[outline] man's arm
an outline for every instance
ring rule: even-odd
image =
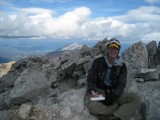
[[[88,92],[90,93],[93,89],[94,91],[94,86],[95,82],[94,84],[95,74],[95,65],[96,67],[95,63],[96,64],[95,60],[94,60],[91,67],[88,72],[87,81]]]

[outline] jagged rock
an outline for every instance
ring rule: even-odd
[[[76,63],[76,66],[79,66],[89,61],[89,57],[87,55],[87,57],[79,59]]]
[[[32,71],[28,71],[27,68],[16,80],[14,84],[14,88],[11,90],[10,95],[11,98],[17,97],[21,97],[25,95],[26,94],[30,93],[35,90],[37,89],[39,90],[43,88],[49,87],[51,83],[48,81],[45,75],[45,72],[38,69],[32,69]]]
[[[109,39],[105,38],[103,40],[96,43],[93,47],[94,48],[99,48],[104,45],[109,41],[107,40]]]
[[[11,73],[11,74],[6,75],[1,78],[0,81],[1,81],[0,84],[1,87],[0,92],[4,92],[13,88],[14,84],[15,81],[18,75],[17,74],[16,72],[15,75],[13,74],[10,72],[8,73]]]
[[[4,111],[0,111],[0,120],[13,120],[13,112],[12,111],[2,110]]]
[[[82,75],[78,73],[82,73],[83,75],[83,73],[87,73],[90,66],[90,61],[92,60],[91,56],[87,56],[84,58],[79,59],[76,63],[76,69],[75,67],[74,77],[77,73],[80,75]],[[83,71],[85,72],[80,72]]]
[[[93,47],[94,48],[98,48],[102,45],[102,41],[98,41]]]
[[[7,109],[9,109],[14,106],[19,106],[24,103],[28,102],[32,102],[30,100],[23,97],[19,97],[11,99],[9,105]]]
[[[69,76],[72,76],[73,73],[75,68],[76,64],[75,62],[71,62],[73,63],[66,64],[62,66],[61,67],[62,71],[66,73],[68,77]]]
[[[160,41],[159,40],[157,51],[159,55],[160,53]]]
[[[90,54],[87,55],[89,55],[93,58],[98,55],[100,54],[104,54],[102,53],[106,52],[106,45],[105,45],[108,40],[107,39],[106,37],[104,40],[99,42],[92,48],[91,48],[88,50]],[[84,48],[84,50],[85,50],[85,49]]]
[[[159,74],[157,70],[155,69],[141,69],[140,73],[137,74],[136,78],[143,78],[145,82],[146,81],[150,81],[159,80]]]
[[[86,86],[86,79],[79,79],[78,82],[78,88],[84,88],[82,87]]]
[[[155,55],[155,64],[158,65],[160,64],[160,51],[159,53]]]
[[[143,83],[144,82],[146,81],[142,78],[135,78],[135,81]]]
[[[46,97],[51,96],[55,94],[56,94],[54,90],[50,88],[51,86],[50,87],[46,87],[32,90],[30,92],[26,92],[23,96],[26,98],[31,100],[32,101],[36,101],[37,99]]]
[[[158,67],[156,68],[160,75],[160,64],[156,66]]]
[[[32,105],[28,104],[22,104],[19,109],[18,112],[18,118],[22,119],[20,120],[24,120],[28,119],[29,120],[30,118],[30,114],[33,107]]]
[[[0,111],[6,109],[7,108],[7,104],[5,102],[1,101],[0,102]]]
[[[128,75],[129,73],[128,77],[130,77],[134,78],[134,76],[139,72],[137,71],[141,68],[148,68],[148,53],[145,43],[144,43],[140,41],[141,42],[138,42],[134,44],[129,48],[125,50],[122,54],[122,58],[123,58],[127,66],[128,70]]]
[[[27,64],[28,59],[27,58],[25,59],[19,60],[19,61],[15,63],[11,69],[11,71],[16,71],[20,72],[24,70],[25,68],[26,70]]]
[[[60,82],[55,81],[57,82],[52,82],[51,84],[51,88],[54,89],[58,87],[59,83]]]
[[[87,72],[88,74],[88,71],[91,66],[92,61],[94,60],[90,59],[89,62],[83,64],[83,68],[86,74]]]
[[[157,45],[156,41],[152,41],[150,42],[146,45],[148,52],[148,62],[149,68],[155,68],[157,65],[155,61],[155,57],[157,53]]]
[[[84,72],[80,71],[74,71],[73,75],[72,76],[73,78],[78,79],[79,79],[80,76],[83,75]]]
[[[100,48],[93,48],[89,50],[91,51],[90,54],[93,59],[96,55],[103,53],[100,51]]]
[[[147,101],[143,102],[141,109],[141,110],[143,117],[144,120],[158,120],[160,117],[159,111],[158,111],[154,108],[158,108],[160,105],[154,104],[153,105],[154,102],[155,101],[151,101],[153,102],[152,104],[150,101],[146,100]]]
[[[157,54],[157,45],[156,41],[152,41],[150,42],[146,45],[148,52],[149,55],[153,55]]]
[[[98,51],[102,53],[102,54],[106,52],[107,48],[106,45],[108,41],[108,40],[109,39],[105,38],[101,41],[97,42],[97,44],[92,48],[97,48]]]
[[[4,91],[4,86],[2,82],[0,85],[0,93],[3,93]]]
[[[155,63],[156,65],[160,65],[160,42],[159,40],[157,51],[157,53],[155,57]]]
[[[90,53],[90,49],[87,45],[83,45],[79,52],[81,53],[79,54],[83,57],[82,58],[86,56],[90,56],[91,54]]]
[[[85,90],[83,87],[82,89],[76,90],[72,90],[65,92],[59,96],[58,97],[59,102],[60,100],[60,105],[65,106],[66,106],[70,107],[73,111],[75,113],[79,113],[83,112],[84,106],[84,100]]]
[[[3,88],[3,92],[4,92],[9,89],[10,89],[14,88],[12,87],[15,86],[15,81],[17,80],[17,82],[19,81],[21,82],[21,77],[26,76],[26,74],[30,73],[31,75],[34,70],[37,71],[35,70],[40,71],[42,66],[42,65],[46,63],[46,61],[44,61],[44,60],[37,57],[34,58],[29,58],[23,59],[19,61],[14,64],[13,65],[11,69],[8,74],[9,75],[4,76],[0,79],[1,83],[2,84],[4,89]],[[37,73],[37,76],[34,75],[32,75],[36,77],[38,76],[41,75]],[[21,83],[22,84],[24,85],[25,84]],[[18,80],[16,79],[20,79]]]
[[[31,115],[31,119],[40,120],[75,120],[96,120],[95,117],[89,114],[86,108],[84,108],[83,104],[84,104],[83,102],[85,90],[83,87],[83,89],[73,90],[66,91],[58,96],[57,102],[55,103],[54,101],[56,100],[52,100],[55,98],[45,98],[44,101],[39,101],[35,106],[34,104],[33,109]]]
[[[13,64],[12,68],[10,70],[7,75],[6,75],[1,78],[0,79],[0,86],[3,86],[3,91],[0,92],[4,92],[9,89],[12,89],[14,85],[14,83],[17,78],[22,71],[22,70],[26,68],[23,67],[23,65],[19,65],[19,61],[18,63]]]
[[[67,106],[65,107],[61,110],[60,111],[60,116],[62,116],[62,118],[67,119],[71,119],[72,115],[71,109]]]
[[[25,59],[23,63],[23,61],[20,61],[20,65],[19,62],[12,68],[13,71],[5,77],[2,78],[4,82],[4,87],[8,86],[9,82],[12,82],[12,85],[14,85],[14,88],[11,90],[10,95],[11,98],[20,97],[22,97],[28,93],[30,93],[35,90],[38,89],[40,90],[42,88],[49,87],[51,83],[50,82],[46,76],[46,72],[43,66],[45,66],[46,61],[40,60],[40,58],[36,58]],[[18,76],[11,78],[10,77],[15,75],[16,74]],[[20,66],[22,66],[23,70],[22,70]],[[10,79],[8,79],[9,76]],[[18,75],[17,74],[15,73],[18,73]]]

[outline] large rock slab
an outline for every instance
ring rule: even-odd
[[[134,44],[129,48],[125,50],[122,54],[122,57],[125,62],[127,66],[127,70],[128,74],[127,79],[127,88],[125,89],[129,90],[130,88],[130,86],[133,86],[131,85],[136,84],[135,81],[132,81],[133,77],[134,79],[135,77],[139,72],[141,68],[148,68],[148,53],[145,43],[144,43],[140,41],[141,42],[138,42]]]
[[[145,83],[146,80],[147,81],[152,81],[159,80],[159,74],[157,70],[158,69],[141,69],[140,73],[137,74],[136,78],[143,78]]]

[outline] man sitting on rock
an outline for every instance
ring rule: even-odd
[[[135,93],[131,93],[125,92],[124,91],[126,85],[127,73],[127,69],[125,64],[122,60],[118,55],[121,47],[120,43],[116,38],[112,38],[112,39],[108,41],[106,46],[107,48],[107,52],[101,57],[94,60],[88,74],[87,79],[87,94],[85,98],[85,101],[89,101],[88,106],[89,112],[94,115],[98,115],[99,120],[128,120],[133,116],[135,111],[140,108],[141,102],[141,98],[137,95]],[[94,101],[88,99],[92,98],[96,98],[100,96],[98,95],[103,95],[105,98],[105,100],[102,100]]]

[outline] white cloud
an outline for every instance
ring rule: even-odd
[[[160,32],[154,32],[156,33],[152,32],[154,33],[147,34],[143,36],[142,36],[141,40],[145,42],[150,42],[152,40],[159,41],[160,37]]]
[[[156,7],[152,6],[153,7],[145,6],[141,6],[143,7],[139,7],[139,8],[128,11],[129,12],[125,15],[116,17],[114,18],[120,20],[130,23],[137,22],[151,22],[149,21],[154,22],[160,22],[160,7]]]
[[[79,31],[82,23],[83,24],[87,20],[91,13],[91,12],[88,8],[84,7],[80,7],[68,12],[61,16],[57,17],[53,17],[51,14],[52,12],[48,10],[42,9],[33,8],[31,9],[17,9],[22,11],[20,12],[24,14],[18,14],[15,18],[15,15],[10,15],[10,17],[5,14],[1,13],[1,19],[0,24],[2,24],[1,29],[3,29],[3,30],[0,34],[1,35],[11,35],[16,36],[14,35],[20,36],[24,35],[33,36],[40,36],[38,35],[45,36],[50,36],[48,35],[55,36],[60,36],[64,37],[69,36],[75,36]],[[32,15],[30,15],[29,13],[36,13]],[[28,13],[28,14],[23,13],[26,12]],[[6,20],[7,18],[7,22]]]
[[[144,6],[130,11],[125,15],[112,18],[115,19],[119,21],[123,21],[124,25],[122,26],[126,29],[123,29],[124,33],[126,33],[126,35],[124,34],[120,34],[125,36],[122,36],[130,39],[138,40],[142,40],[144,41],[145,36],[151,36],[146,39],[154,40],[153,39],[157,41],[160,40],[156,37],[153,37],[153,35],[157,36],[157,34],[153,34],[160,32],[160,7],[148,7]],[[123,27],[120,27],[120,31],[122,28]]]
[[[101,40],[105,37],[114,37],[112,36],[118,37],[123,40],[123,42],[132,42],[141,40],[146,41],[150,40],[154,40],[158,41],[160,37],[159,38],[160,28],[160,7],[147,7],[143,6],[143,7],[129,11],[126,15],[114,17],[108,17],[94,18],[96,19],[91,18],[91,10],[86,7],[80,7],[66,13],[60,16],[54,16],[55,11],[53,11],[46,9],[35,8],[29,9],[17,9],[22,14],[14,14],[8,15],[4,13],[0,12],[0,31],[1,29],[0,35],[21,36],[38,36],[43,37],[47,36],[69,38],[73,37],[77,38],[97,40]]]

